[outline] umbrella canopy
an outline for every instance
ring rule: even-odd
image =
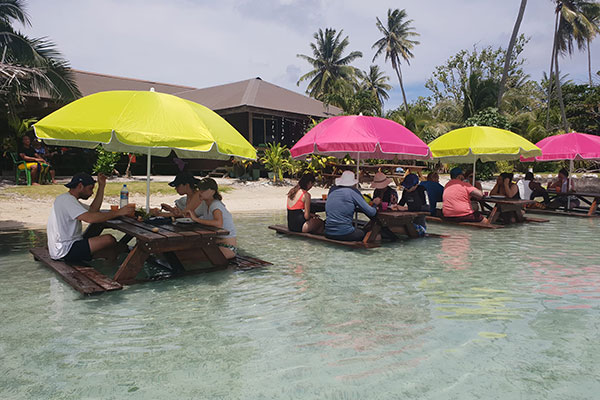
[[[34,125],[36,136],[51,145],[91,148],[101,145],[106,150],[116,152],[143,152],[150,147],[153,155],[168,156],[173,149],[179,158],[198,158],[227,159],[232,156],[250,159],[256,159],[256,151],[245,138],[220,116],[211,110],[201,105],[172,95],[150,91],[107,91],[90,95],[77,100],[48,115]]]
[[[325,155],[342,157],[347,154],[354,158],[359,160],[362,155],[370,158],[387,159],[399,158],[408,159],[431,159],[431,153],[428,146],[412,132],[403,126],[393,121],[382,118],[358,115],[360,116],[338,116],[329,118],[321,122],[302,137],[290,150],[293,158],[303,158],[313,153]]]
[[[521,156],[531,157],[542,155],[541,150],[536,146],[521,136],[509,131],[492,127],[482,126],[474,126],[453,130],[437,138],[429,144],[434,158],[444,162],[466,162],[475,163],[478,159],[484,162],[517,159]]]
[[[93,94],[77,100],[48,115],[34,125],[35,135],[49,145],[53,145],[86,148],[94,148],[100,145],[106,150],[114,152],[132,152],[148,154],[146,208],[149,209],[150,163],[151,155],[168,156],[172,150],[181,158],[227,159],[231,156],[249,159],[256,159],[256,152],[253,146],[225,120],[213,111],[199,104],[171,95],[149,91],[107,91]]]
[[[545,138],[535,144],[542,150],[542,155],[534,158],[527,158],[521,157],[521,161],[527,162],[536,161],[547,161],[570,160],[578,161],[583,160],[600,160],[600,136],[593,135],[574,132],[552,136]]]

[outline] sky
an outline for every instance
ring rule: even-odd
[[[352,64],[365,71],[374,63],[386,72],[393,87],[384,108],[393,109],[403,102],[395,73],[382,57],[373,62],[374,51],[370,47],[382,36],[375,25],[377,16],[384,21],[389,8],[404,8],[420,36],[410,65],[402,64],[402,70],[408,101],[431,94],[424,85],[435,68],[462,49],[507,46],[521,0],[370,0],[66,0],[28,0],[26,4],[32,27],[16,27],[30,37],[48,36],[75,69],[120,76],[202,88],[256,77],[303,94],[307,84],[296,85],[298,78],[310,70],[309,63],[297,57],[298,53],[311,55],[310,44],[317,29],[332,28],[343,31],[349,38],[348,51],[360,50],[364,56]],[[525,72],[538,81],[549,67],[554,19],[552,0],[529,0],[520,32],[531,38],[522,55],[526,59]],[[577,83],[587,83],[587,54],[583,51],[561,60],[561,72]],[[591,45],[593,71],[600,71],[600,39]]]

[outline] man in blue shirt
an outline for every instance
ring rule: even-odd
[[[442,199],[444,188],[439,182],[439,176],[437,172],[432,172],[427,175],[427,180],[420,183],[421,186],[425,187],[428,197],[431,215],[436,217],[437,211],[437,202],[442,202]]]
[[[353,216],[357,207],[369,217],[375,217],[377,208],[369,206],[358,189],[354,186],[359,182],[355,178],[353,171],[344,171],[341,177],[335,179],[335,186],[330,189],[327,197],[326,208],[325,235],[327,238],[344,241],[362,241],[366,233],[363,229],[355,228],[353,222]],[[378,198],[373,201],[376,206],[382,201]]]

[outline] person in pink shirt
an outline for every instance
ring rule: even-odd
[[[455,167],[450,172],[450,176],[451,180],[446,184],[443,194],[443,203],[442,212],[445,219],[457,222],[481,222],[488,223],[487,219],[477,211],[474,211],[471,205],[471,198],[480,199],[483,197],[483,193],[478,189],[474,187],[470,184],[464,181],[464,173],[460,167]]]

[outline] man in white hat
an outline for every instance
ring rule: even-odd
[[[327,197],[326,207],[325,237],[332,239],[344,241],[362,241],[366,233],[361,229],[355,227],[353,223],[353,217],[356,207],[369,217],[375,217],[377,208],[369,206],[358,189],[355,187],[358,181],[352,171],[344,171],[341,177],[335,179],[335,185],[330,190]],[[376,206],[382,201],[378,198],[373,201]]]

